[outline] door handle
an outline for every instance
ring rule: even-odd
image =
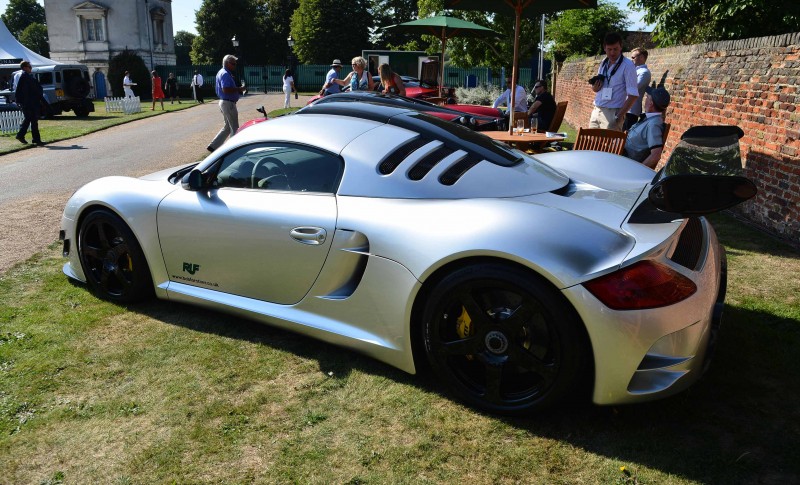
[[[297,227],[291,230],[290,235],[294,240],[304,244],[315,245],[319,245],[324,243],[326,239],[326,230],[318,227]]]

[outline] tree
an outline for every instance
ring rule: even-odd
[[[8,5],[4,14],[0,15],[0,18],[12,34],[18,38],[25,29],[25,28],[34,23],[45,25],[46,23],[44,7],[35,0],[9,0]]]
[[[418,36],[410,34],[395,32],[391,30],[382,30],[383,27],[399,24],[416,19],[418,12],[417,2],[413,0],[371,0],[370,10],[373,20],[373,29],[371,43],[375,48],[405,50],[415,50],[417,46],[411,49],[407,49],[408,45],[414,43]]]
[[[265,14],[266,9],[263,0],[203,0],[200,8],[197,12],[196,21],[198,36],[192,40],[191,62],[221,64],[222,57],[227,54],[235,54],[241,56],[246,64],[264,64],[266,55]],[[239,43],[239,49],[234,49],[231,40],[235,35]]]
[[[269,64],[282,65],[286,61],[287,57],[290,53],[287,41],[290,31],[291,20],[292,14],[298,6],[298,0],[264,0],[264,14],[265,46],[267,46],[265,63]]]
[[[477,11],[455,11],[447,12],[447,15],[458,17],[490,28],[498,34],[495,38],[478,39],[453,37],[448,39],[447,50],[449,64],[457,67],[488,66],[505,66],[509,70],[512,65],[514,49],[514,17],[510,15],[491,14]],[[519,40],[519,58],[523,68],[526,61],[536,55],[538,50],[539,28],[538,22],[522,18]],[[442,0],[419,0],[419,16],[424,17],[445,13]],[[441,52],[441,46],[438,38],[431,36],[423,36],[428,54],[437,54]]]
[[[122,85],[125,71],[129,71],[131,80],[138,85],[131,86],[135,94],[143,99],[150,99],[151,95],[151,76],[142,58],[137,54],[126,49],[122,52],[111,59],[109,63],[108,81],[112,89],[113,96],[118,97],[124,96]]]
[[[369,10],[369,0],[300,0],[298,6],[291,17],[291,35],[295,41],[294,53],[301,62],[315,64],[328,64],[333,58],[347,59],[360,55],[363,49],[369,47],[369,28],[373,25]]]
[[[174,36],[175,45],[176,63],[178,65],[185,65],[191,63],[190,55],[194,39],[196,35],[184,30],[179,30]]]
[[[187,47],[191,48],[193,41],[196,36],[195,34],[189,32],[184,30],[179,30],[174,36],[175,47]]]
[[[570,57],[582,57],[599,55],[603,53],[602,42],[604,35],[609,32],[618,32],[626,30],[630,24],[627,20],[627,13],[614,4],[601,0],[596,9],[587,9],[569,10],[558,13],[549,20],[546,25],[546,38],[552,42],[551,52],[557,62],[561,62]]]
[[[45,25],[38,23],[32,23],[23,30],[19,37],[19,40],[24,46],[45,57],[49,57],[49,45],[47,28]]]
[[[662,46],[709,42],[719,40],[731,40],[796,32],[800,23],[800,1],[747,0],[630,0],[628,6],[645,11],[644,21],[655,25],[654,39]]]

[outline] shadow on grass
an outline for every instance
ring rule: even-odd
[[[800,321],[769,312],[727,305],[716,353],[708,373],[687,391],[655,402],[624,406],[600,407],[585,403],[562,407],[530,418],[496,418],[535,437],[556,440],[587,452],[633,465],[646,466],[670,475],[705,483],[795,483],[800,475],[800,407],[796,404],[800,391],[800,360],[796,357],[800,344]],[[345,378],[355,371],[382,377],[452,399],[428,372],[413,376],[365,356],[324,342],[256,322],[179,303],[154,301],[131,309],[157,320],[196,331],[259,344],[317,362],[320,370]],[[781,243],[742,225],[729,216],[719,215],[713,218],[722,241],[733,251],[755,251],[798,257]]]
[[[792,483],[800,473],[798,438],[800,434],[800,410],[795,399],[800,393],[800,362],[793,353],[800,347],[800,322],[766,313],[728,306],[715,358],[707,375],[685,392],[656,402],[614,407],[600,407],[585,403],[564,407],[529,418],[497,418],[534,436],[561,441],[591,453],[628,463],[644,465],[668,474],[708,483]],[[321,371],[345,378],[354,370],[405,384],[452,399],[428,371],[412,376],[365,356],[324,342],[256,322],[177,303],[155,301],[131,309],[160,321],[205,333],[252,342],[318,362]]]
[[[725,245],[729,254],[737,254],[736,251],[756,252],[785,258],[796,259],[800,258],[800,253],[791,249],[787,241],[782,240],[753,225],[748,221],[740,219],[731,213],[727,212],[720,214],[714,214],[708,217],[717,232],[720,242]]]

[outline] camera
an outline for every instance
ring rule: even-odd
[[[601,75],[596,75],[588,80],[588,83],[593,85],[594,84],[598,81],[603,79],[603,76]]]

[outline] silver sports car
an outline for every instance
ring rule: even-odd
[[[566,151],[530,157],[464,127],[413,110],[367,103],[330,103],[250,127],[198,164],[138,178],[106,177],[87,184],[71,197],[64,211],[61,235],[67,276],[86,283],[98,296],[117,302],[133,302],[150,296],[201,305],[289,329],[361,352],[412,374],[427,365],[456,396],[475,406],[498,413],[527,413],[584,395],[599,404],[631,403],[663,397],[685,389],[704,372],[718,327],[725,290],[725,257],[712,228],[702,215],[733,205],[754,195],[754,184],[739,175],[738,127],[699,127],[686,132],[666,168],[658,174],[627,158],[600,152]]]

